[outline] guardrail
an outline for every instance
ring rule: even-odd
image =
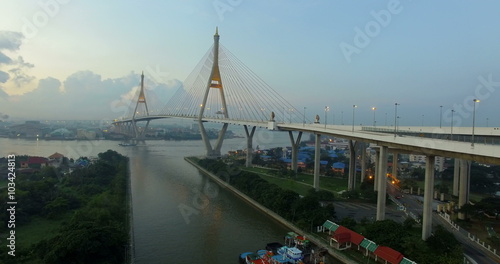
[[[460,232],[466,234],[469,239],[485,249],[492,253],[496,256],[500,258],[500,256],[497,252],[497,250],[486,244],[474,235],[464,229],[461,229],[457,224],[452,221],[450,215],[446,213],[440,212],[437,214],[440,216],[455,229]]]

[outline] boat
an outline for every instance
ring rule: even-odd
[[[248,264],[269,264],[269,262],[261,257],[258,253],[253,253],[253,252],[251,253],[246,255],[245,259],[245,263]]]
[[[298,264],[299,263],[303,263],[303,260],[304,256],[302,250],[301,250],[296,247],[292,247],[284,246],[277,250],[279,257],[275,259],[285,260],[285,258],[288,263]]]

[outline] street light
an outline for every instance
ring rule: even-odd
[[[373,126],[376,127],[376,116],[375,115],[377,107],[376,109],[376,107],[372,107],[373,113]]]
[[[397,109],[398,105],[401,105],[397,103],[395,103],[395,110],[394,125],[394,137],[396,137],[397,129]]]
[[[354,123],[355,117],[355,108],[358,106],[354,105],[353,106],[353,112],[352,119],[353,117],[352,124],[352,132],[354,132],[354,125],[355,121]]]
[[[442,110],[443,106],[441,104],[440,109],[440,117],[439,115],[440,121],[440,128],[442,128]]]
[[[480,102],[480,100],[478,99],[473,99],[474,104],[473,105],[473,116],[472,133],[471,142],[471,146],[474,147],[474,136],[475,120],[475,115],[476,103]]]
[[[385,113],[385,126],[387,126],[387,113]]]
[[[454,140],[452,139],[453,135],[453,123],[454,125],[453,121],[453,117],[455,110],[452,109],[451,112],[451,129],[450,136],[450,140]]]
[[[326,130],[327,122],[327,112],[328,112],[330,108],[327,106],[326,105],[324,110],[325,112],[325,128]]]
[[[422,115],[421,126],[422,128],[424,125],[424,115]]]
[[[343,116],[343,111],[341,111],[341,125],[344,125]]]

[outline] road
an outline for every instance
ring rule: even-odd
[[[440,216],[436,213],[433,213],[432,220],[433,225],[441,225],[454,234],[456,239],[463,245],[464,253],[478,263],[491,264],[496,264],[500,263],[500,259],[489,252],[488,251],[469,239],[465,230],[458,231],[455,229]],[[407,207],[407,212],[414,213],[417,217],[423,212],[423,205],[421,201],[422,197],[414,195],[409,195],[402,193],[399,189],[389,182],[387,182],[387,193],[394,197],[399,197],[399,202]],[[438,201],[433,201],[433,212],[437,207]]]

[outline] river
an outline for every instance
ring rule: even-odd
[[[236,263],[239,253],[261,249],[269,242],[283,242],[283,236],[289,230],[235,196],[227,190],[216,185],[185,161],[182,157],[194,155],[202,155],[206,152],[201,141],[148,141],[143,145],[132,147],[120,147],[116,141],[56,141],[13,139],[0,138],[0,156],[6,156],[7,154],[48,156],[58,152],[70,158],[77,158],[81,156],[94,156],[109,149],[115,150],[130,158],[131,188],[133,211],[134,255],[135,263],[141,264],[164,263]],[[290,142],[287,133],[263,131],[257,131],[254,140],[254,148],[258,145],[261,149],[269,147],[288,146]],[[235,138],[224,140],[223,152],[245,148],[246,138]]]

